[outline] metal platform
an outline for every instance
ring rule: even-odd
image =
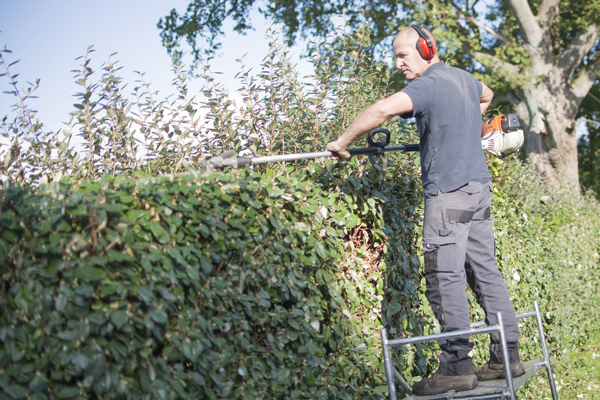
[[[452,392],[448,392],[443,394],[431,396],[410,396],[404,399],[407,400],[427,400],[450,399],[461,399],[477,397],[483,395],[491,395],[496,394],[500,395],[508,390],[508,386],[506,380],[500,378],[499,380],[495,380],[479,382],[477,388],[468,391]],[[522,363],[527,373],[517,378],[513,379],[513,385],[515,391],[525,384],[538,370],[545,366],[544,360],[539,359]],[[495,398],[493,397],[485,397],[488,398]]]
[[[534,360],[523,362],[526,371],[524,375],[513,379],[511,375],[508,360],[504,360],[504,366],[506,379],[479,382],[478,386],[472,390],[456,392],[452,391],[431,396],[410,396],[404,399],[409,400],[422,400],[459,399],[463,400],[472,399],[516,399],[515,392],[521,387],[543,367],[545,366],[553,400],[558,400],[552,369],[546,344],[545,335],[538,305],[534,301],[534,311],[516,315],[518,319],[536,316],[537,325],[544,359]],[[498,325],[487,326],[482,322],[471,324],[471,330],[460,331],[392,340],[388,340],[386,328],[381,330],[381,334],[385,368],[389,391],[390,399],[396,400],[396,381],[409,393],[412,391],[402,376],[392,364],[389,352],[389,347],[401,347],[412,344],[435,341],[441,339],[470,335],[476,335],[495,332],[499,333],[504,354],[508,354],[502,318],[502,314],[498,312]]]

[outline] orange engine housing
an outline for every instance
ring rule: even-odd
[[[482,126],[481,138],[492,132],[498,130],[504,132],[508,132],[521,129],[520,122],[516,114],[503,114],[488,119]]]

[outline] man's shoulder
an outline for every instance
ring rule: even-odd
[[[431,66],[428,70],[431,70],[431,75],[450,73],[462,74],[472,76],[472,74],[466,70],[458,67],[449,65],[442,61],[441,61]]]
[[[477,79],[468,71],[464,69],[457,67],[448,65],[444,63],[444,65],[436,68],[431,75],[431,79],[436,82],[436,85],[453,84],[450,82],[462,82],[462,84],[475,85],[479,83]]]

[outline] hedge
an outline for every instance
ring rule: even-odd
[[[376,251],[386,247],[380,210],[386,194],[364,186],[354,177],[347,182],[345,193],[325,178],[318,163],[306,175],[269,172],[265,175],[247,171],[146,180],[107,177],[74,188],[61,182],[39,188],[9,186],[0,195],[2,285],[0,332],[0,367],[3,371],[0,386],[4,395],[13,398],[280,398],[338,398],[371,397],[385,390],[380,369],[380,350],[377,345],[380,305],[388,282],[396,280],[392,273],[385,279]],[[387,309],[387,318],[398,316],[414,326],[423,325],[414,303],[417,284],[406,282],[391,299],[402,297],[403,302]],[[407,248],[415,241],[410,228],[405,238],[398,237],[387,245],[409,275],[418,272],[418,258],[406,251],[402,255],[390,247]],[[358,197],[358,192],[370,191],[380,197]],[[347,249],[362,242],[361,248]],[[348,235],[357,239],[347,243]]]

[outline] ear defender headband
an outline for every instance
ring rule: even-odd
[[[421,26],[417,25],[410,26],[419,34],[419,38],[416,44],[416,48],[419,53],[424,60],[429,61],[435,56],[436,50],[435,46],[430,38]]]

